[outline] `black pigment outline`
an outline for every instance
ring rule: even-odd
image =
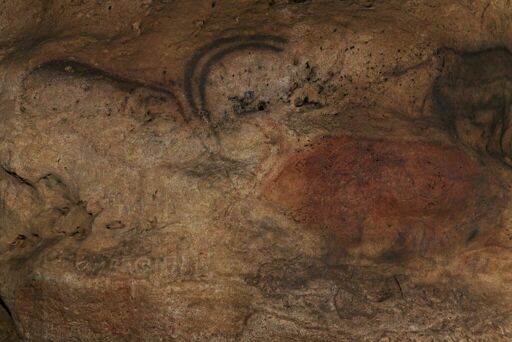
[[[209,121],[209,113],[207,109],[206,98],[206,84],[209,73],[213,65],[229,54],[242,50],[250,49],[265,50],[276,52],[280,52],[284,50],[271,44],[284,44],[288,42],[286,38],[270,35],[252,35],[250,36],[238,36],[222,38],[217,39],[196,51],[186,65],[184,77],[184,88],[185,96],[190,105],[193,114],[203,117]],[[216,54],[207,59],[200,72],[196,89],[194,89],[195,84],[194,79],[196,72],[201,61],[216,49],[220,49]],[[196,100],[194,90],[198,93],[200,103],[199,106]]]
[[[39,71],[46,70],[60,73],[67,76],[72,75],[92,79],[105,79],[114,83],[117,88],[124,91],[130,92],[136,89],[142,88],[146,88],[152,91],[166,95],[172,100],[175,101],[178,108],[179,113],[187,123],[188,119],[185,115],[182,103],[179,100],[174,92],[158,84],[147,83],[142,81],[125,78],[120,76],[84,63],[71,60],[61,59],[53,60],[42,64],[30,72],[29,76]],[[67,72],[65,68],[70,67],[72,68],[72,72]]]
[[[249,49],[266,50],[275,52],[279,52],[283,51],[283,49],[262,43],[249,43],[241,45],[235,46],[226,49],[221,51],[212,57],[204,66],[200,74],[199,81],[199,97],[201,105],[201,111],[206,117],[209,121],[209,112],[207,109],[206,92],[206,88],[208,79],[212,66],[226,56],[232,53]]]

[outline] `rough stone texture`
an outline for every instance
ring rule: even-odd
[[[512,184],[512,5],[508,0],[443,1],[353,0],[248,0],[204,1],[166,0],[56,0],[52,1],[6,0],[0,2],[0,340],[40,341],[475,341],[512,340],[512,207],[509,194]]]

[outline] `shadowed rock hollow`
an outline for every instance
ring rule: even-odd
[[[139,0],[135,1],[13,0],[0,4],[0,338],[6,341],[453,341],[468,340],[503,341],[512,339],[512,205],[509,194],[512,184],[512,5],[507,1],[413,1],[255,0],[229,1]]]

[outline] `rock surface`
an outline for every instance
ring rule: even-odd
[[[75,0],[5,0],[0,11],[0,268],[0,339],[32,341],[351,341],[512,340],[512,205],[509,194],[512,184],[512,9],[508,0],[473,1],[323,0],[238,0],[214,1],[156,0],[87,1]]]

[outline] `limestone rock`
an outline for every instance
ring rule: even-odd
[[[156,0],[49,1],[7,0],[0,5],[0,315],[0,340],[34,341],[351,341],[512,340],[512,204],[509,197],[512,186],[512,8],[507,0],[443,1],[236,0],[216,1]]]

